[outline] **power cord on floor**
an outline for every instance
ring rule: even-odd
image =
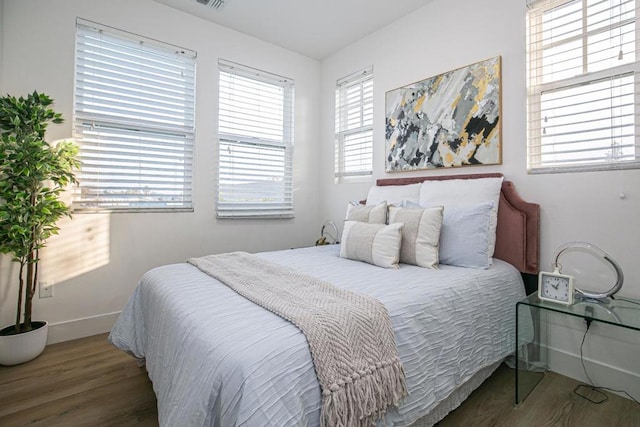
[[[629,399],[633,400],[636,404],[640,405],[640,402],[624,390],[618,390],[600,386],[596,386],[589,375],[584,362],[583,353],[583,349],[586,337],[593,320],[591,317],[585,317],[586,327],[582,340],[580,348],[580,359],[585,375],[589,382],[589,384],[578,384],[572,392],[580,397],[594,404],[600,404],[605,402],[610,398],[603,390],[625,394]],[[600,400],[594,400],[580,391],[585,388],[589,388],[602,397]]]

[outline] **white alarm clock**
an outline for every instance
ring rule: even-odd
[[[557,266],[553,272],[540,272],[539,276],[538,297],[542,300],[568,305],[574,304],[574,280],[573,276],[561,274],[559,269]]]

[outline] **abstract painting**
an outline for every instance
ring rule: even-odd
[[[386,109],[385,137],[386,141],[386,172],[392,172],[476,165],[501,164],[501,56],[493,58],[451,71],[387,92],[385,105]]]

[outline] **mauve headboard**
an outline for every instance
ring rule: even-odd
[[[522,273],[537,275],[539,271],[539,236],[540,208],[538,204],[526,202],[518,195],[512,182],[508,181],[503,181],[498,212],[498,222],[494,257],[505,261],[513,265]],[[502,173],[486,173],[482,174],[474,174],[422,177],[416,177],[381,179],[377,180],[377,186],[404,185],[418,183],[429,180],[470,179],[493,177],[502,177]]]

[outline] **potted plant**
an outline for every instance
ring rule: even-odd
[[[43,351],[46,344],[48,326],[46,322],[32,320],[32,300],[37,288],[39,253],[50,236],[58,232],[57,222],[61,217],[70,215],[70,208],[59,198],[67,185],[76,182],[74,171],[80,164],[76,158],[78,149],[72,142],[65,141],[55,145],[49,144],[44,140],[45,130],[49,122],[62,123],[63,117],[48,107],[54,102],[46,95],[35,92],[25,97],[4,96],[0,98],[0,253],[10,255],[19,266],[17,311],[14,324],[0,330],[0,364],[9,365],[23,363],[36,357]]]

